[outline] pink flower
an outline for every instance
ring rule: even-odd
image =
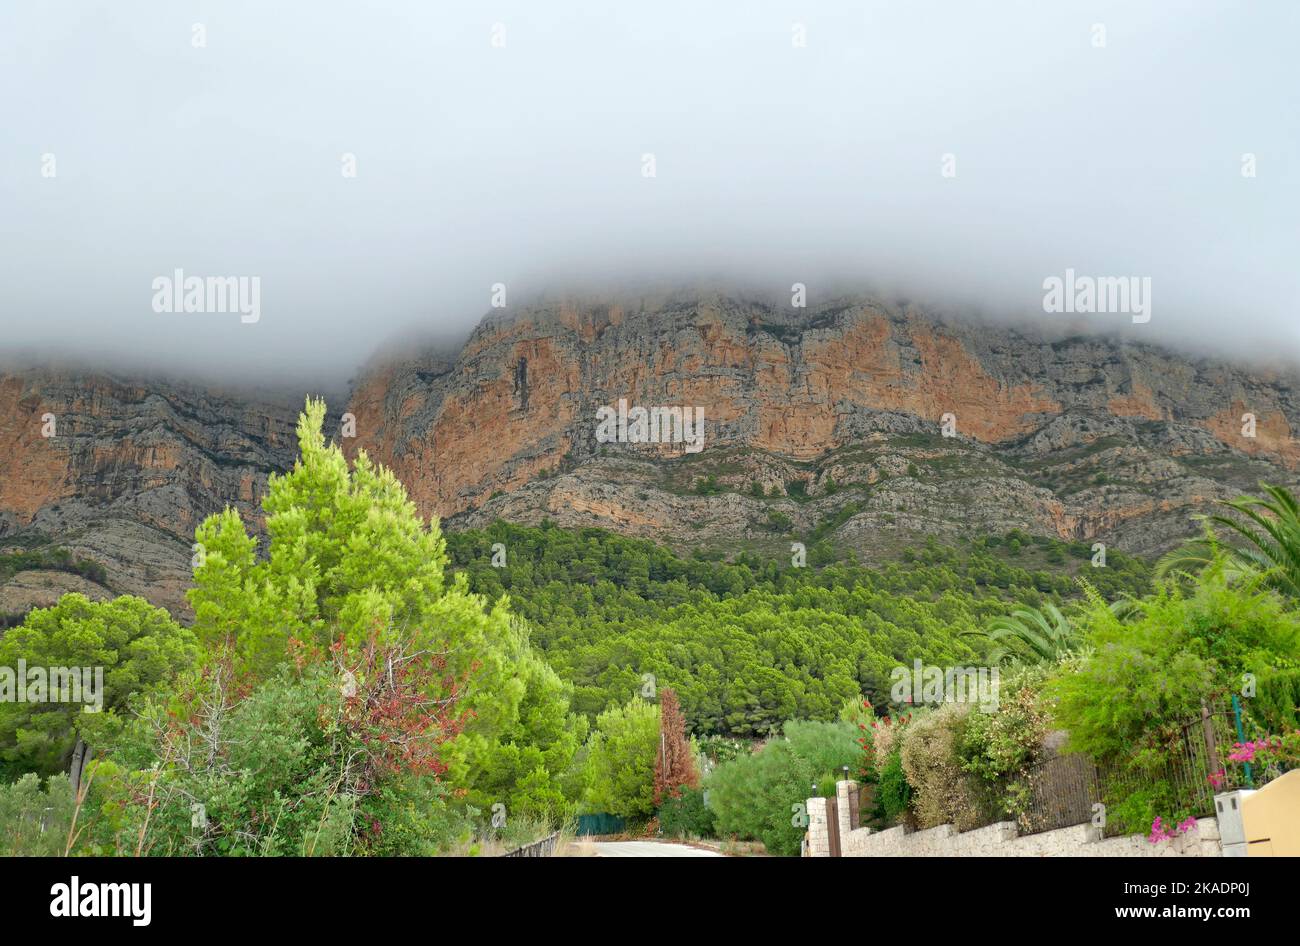
[[[1261,747],[1253,741],[1246,743],[1234,743],[1234,749],[1229,755],[1229,760],[1236,762],[1253,762],[1257,748]]]
[[[1152,844],[1156,844],[1163,840],[1171,839],[1174,835],[1163,826],[1162,818],[1158,815],[1152,824],[1150,833],[1148,837],[1148,842]]]

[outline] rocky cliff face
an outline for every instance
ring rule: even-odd
[[[355,416],[356,437],[342,439],[349,453],[363,448],[397,472],[424,514],[442,516],[452,527],[484,524],[494,518],[603,526],[677,545],[788,554],[791,540],[818,540],[875,559],[923,536],[1020,529],[1148,553],[1160,552],[1197,528],[1189,517],[1264,480],[1296,486],[1300,451],[1289,418],[1298,418],[1297,374],[1279,375],[1086,336],[1054,341],[1024,331],[939,321],[913,308],[851,298],[818,309],[793,310],[721,295],[540,306],[482,322],[458,354],[425,354],[372,366],[355,385],[346,409]],[[188,574],[193,528],[208,514],[232,503],[255,525],[267,476],[292,464],[297,397],[278,399],[97,375],[29,371],[0,376],[0,549],[54,544],[108,565],[111,590],[141,593],[178,610]],[[692,453],[683,442],[638,443],[598,437],[601,408],[703,410],[703,449]],[[43,436],[45,414],[55,417],[55,435]],[[1244,414],[1254,414],[1253,436],[1243,432]],[[31,575],[21,589],[31,601]]]
[[[271,472],[287,469],[293,461],[296,408],[290,401],[268,401],[168,382],[122,379],[104,375],[62,371],[32,371],[0,375],[0,551],[55,545],[106,566],[112,591],[138,594],[181,612],[189,576],[194,529],[206,515],[232,504],[252,523],[259,522],[258,501]],[[0,613],[47,603],[72,579],[55,571],[16,574],[0,591]]]
[[[1196,528],[1190,516],[1265,479],[1292,484],[1300,453],[1288,417],[1300,417],[1295,375],[1279,376],[1091,337],[1053,341],[1018,330],[938,322],[919,311],[853,298],[806,313],[715,295],[679,300],[543,306],[479,326],[458,358],[428,358],[384,366],[361,379],[351,403],[359,425],[357,442],[397,471],[424,512],[473,526],[495,518],[605,526],[682,545],[783,547],[813,533],[870,557],[919,535],[1018,528],[1150,553],[1163,550]],[[680,444],[600,443],[597,411],[622,399],[632,406],[702,408],[705,420],[704,450],[688,454]],[[1253,437],[1242,433],[1247,412],[1255,416]]]

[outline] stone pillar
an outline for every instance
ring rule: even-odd
[[[828,822],[828,800],[824,798],[811,798],[806,801],[808,820],[808,857],[831,857],[831,842],[830,835],[831,827]]]
[[[860,790],[859,783],[855,780],[840,780],[836,784],[839,836],[842,844],[852,830],[856,830],[859,826],[859,810]]]

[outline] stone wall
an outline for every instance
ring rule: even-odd
[[[858,828],[840,832],[841,855],[845,857],[1006,856],[1221,856],[1220,832],[1217,820],[1211,817],[1198,820],[1196,829],[1173,840],[1152,844],[1142,834],[1104,839],[1101,829],[1088,823],[1035,834],[1021,835],[1015,822],[1001,822],[966,832],[958,832],[952,824],[916,831],[901,827],[877,831],[867,828]],[[847,808],[845,799],[857,799],[857,782],[847,781],[836,784],[841,812]],[[826,804],[824,799],[811,799],[809,805],[811,834],[813,803],[820,802],[822,837],[826,827]],[[819,846],[810,844],[809,856],[829,856],[829,843],[823,839]],[[856,823],[856,811],[849,823]]]

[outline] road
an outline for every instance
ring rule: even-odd
[[[719,857],[724,856],[716,852],[674,843],[654,841],[625,841],[621,842],[593,842],[600,857]]]

